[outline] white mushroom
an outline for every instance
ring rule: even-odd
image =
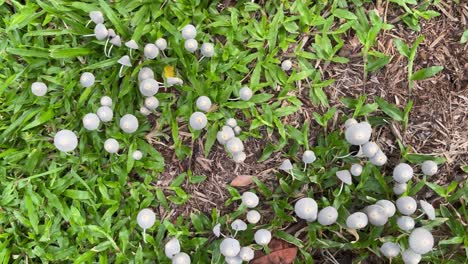
[[[159,101],[156,97],[152,96],[150,96],[145,98],[144,105],[147,109],[151,110],[155,110],[159,105]]]
[[[108,35],[108,31],[104,24],[100,23],[98,25],[97,23],[94,29],[94,34],[97,40],[102,40],[106,39]]]
[[[247,157],[245,152],[242,151],[242,152],[233,153],[232,155],[233,157],[233,161],[237,163],[243,163],[245,161],[246,157]]]
[[[141,106],[139,112],[140,110],[140,112],[142,115],[147,116],[151,114],[151,111],[144,106]]]
[[[408,249],[402,252],[402,257],[404,264],[418,264],[421,260],[422,256],[419,254],[410,249]]]
[[[423,200],[420,200],[420,205],[423,211],[428,217],[431,220],[435,220],[436,216],[435,214],[435,210],[433,206],[429,203]]]
[[[104,18],[102,12],[98,11],[91,11],[90,13],[89,11],[89,16],[91,20],[92,21],[96,24],[100,24],[104,23]]]
[[[226,147],[230,154],[238,153],[244,151],[244,146],[242,142],[239,138],[235,137],[233,137],[226,142]]]
[[[194,39],[196,37],[197,33],[196,27],[191,24],[188,24],[182,28],[182,37],[187,40],[190,39]]]
[[[172,259],[174,256],[175,255],[179,253],[181,249],[179,240],[176,238],[172,238],[166,243],[164,248],[165,254],[168,258]]]
[[[212,230],[213,234],[217,237],[219,237],[221,234],[221,224],[219,223],[215,225]]]
[[[260,229],[255,232],[254,237],[255,242],[259,245],[264,246],[268,245],[270,243],[272,236],[270,231],[265,229]]]
[[[112,106],[113,101],[112,100],[109,96],[103,96],[102,98],[101,96],[100,103],[103,106],[108,106],[108,107]]]
[[[314,152],[310,150],[306,150],[306,152],[305,150],[302,157],[302,161],[306,164],[309,164],[314,162],[316,159],[315,153]]]
[[[320,224],[326,226],[327,226],[331,225],[335,223],[338,217],[338,212],[334,207],[330,206],[324,208],[319,211],[317,219]]]
[[[260,213],[258,211],[254,210],[249,210],[247,213],[246,217],[247,221],[251,224],[256,224],[260,221],[261,217]]]
[[[154,73],[152,69],[148,67],[142,67],[139,72],[138,74],[138,78],[139,82],[142,82],[143,80],[150,79],[154,79]]]
[[[233,238],[224,238],[220,245],[220,251],[223,256],[228,257],[235,257],[240,251],[240,245],[239,241]]]
[[[237,122],[236,119],[232,118],[228,118],[226,121],[226,125],[232,128],[236,127],[237,126]]]
[[[126,133],[132,133],[136,131],[138,129],[139,125],[138,119],[133,115],[131,114],[125,114],[120,120],[120,128]]]
[[[391,201],[387,200],[380,200],[375,203],[378,205],[379,205],[384,208],[385,212],[387,216],[387,217],[391,217],[395,214],[396,210],[396,208],[394,204]]]
[[[159,49],[155,44],[149,43],[150,44],[146,44],[144,48],[144,54],[147,59],[152,59],[156,58],[159,54]]]
[[[40,97],[45,95],[47,92],[48,88],[46,84],[42,82],[33,82],[31,86],[31,90],[33,94]]]
[[[207,123],[207,118],[205,114],[201,112],[195,112],[190,116],[189,123],[193,130],[200,130],[206,127]]]
[[[231,224],[231,228],[236,231],[245,231],[247,228],[247,224],[243,221],[239,219],[234,220]]]
[[[182,79],[175,77],[169,77],[169,79],[168,77],[166,81],[169,88],[170,87],[171,87],[175,85],[182,85],[184,83]]]
[[[362,122],[361,123],[355,124],[348,127],[345,132],[345,137],[348,142],[352,145],[362,145],[368,142],[370,138],[372,131],[372,130],[368,124],[369,123]]]
[[[142,156],[143,158],[143,153],[139,150],[135,150],[132,154],[132,158],[135,160],[141,160]]]
[[[214,54],[214,47],[212,43],[203,43],[201,47],[201,52],[202,56],[207,57],[212,57]]]
[[[345,124],[345,128],[349,128],[351,126],[355,124],[358,124],[357,120],[354,119],[354,118],[350,118],[346,120],[344,126]]]
[[[356,163],[351,166],[350,171],[353,176],[360,176],[363,170],[363,167],[359,164]]]
[[[254,258],[254,251],[249,247],[242,247],[240,250],[239,254],[238,256],[244,261],[248,262]]]
[[[108,139],[104,142],[104,148],[107,152],[113,154],[111,153],[116,153],[118,152],[120,147],[118,141],[112,138]]]
[[[158,38],[155,43],[156,45],[159,49],[159,50],[164,51],[167,47],[167,43],[166,39],[162,38]]]
[[[396,257],[400,253],[400,249],[399,245],[391,242],[386,242],[381,246],[380,251],[381,253],[388,258],[392,258]]]
[[[241,100],[246,101],[250,100],[252,98],[253,94],[252,90],[248,87],[244,87],[239,90],[239,96]]]
[[[350,172],[347,170],[336,171],[336,176],[344,183],[348,185],[351,185],[352,183],[352,178]]]
[[[97,113],[98,116],[102,122],[110,122],[113,118],[113,112],[111,108],[107,106],[102,106],[98,108]]]
[[[287,60],[289,59],[285,60],[281,63],[281,69],[284,71],[288,71],[292,68],[292,64],[291,60]]]
[[[150,96],[154,96],[159,90],[159,85],[157,81],[151,78],[149,78],[141,81],[139,85],[139,89],[142,95],[147,97]]]
[[[82,86],[86,88],[92,86],[95,82],[95,77],[92,73],[88,72],[85,72],[81,74],[80,78],[80,82]]]
[[[247,191],[242,194],[242,203],[248,207],[249,208],[255,208],[259,203],[259,198],[255,193]]]
[[[122,77],[122,71],[124,66],[131,67],[132,65],[130,61],[130,57],[128,55],[124,55],[126,56],[122,56],[117,62],[122,65],[121,66],[119,72],[119,77]]]
[[[57,149],[64,152],[68,152],[72,151],[76,148],[78,144],[78,140],[76,134],[70,130],[59,130],[54,137],[54,144]]]
[[[397,224],[399,228],[405,231],[409,231],[413,229],[415,225],[415,223],[414,219],[408,216],[401,216],[397,218]]]
[[[241,134],[242,130],[241,127],[237,126],[236,126],[232,129],[234,130],[234,134],[237,136]]]
[[[368,158],[372,158],[378,153],[380,149],[378,145],[374,142],[370,141],[366,143],[362,146],[362,151],[365,157],[366,156]]]
[[[186,50],[192,53],[196,51],[198,47],[198,42],[194,39],[189,39],[185,41],[184,46]]]
[[[232,138],[234,138],[234,132],[232,128],[228,126],[223,126],[221,130],[217,134],[217,139],[219,143],[224,145],[225,144]]]
[[[388,218],[387,214],[385,210],[382,206],[375,204],[369,206],[365,208],[365,212],[367,215],[369,223],[370,223],[375,226],[382,226],[386,224],[388,220]]]
[[[370,160],[371,163],[377,166],[383,166],[387,161],[387,157],[380,149]]]
[[[287,159],[283,160],[283,161],[279,167],[279,169],[284,171],[289,172],[293,169],[293,166],[290,160],[288,159]]]
[[[401,197],[396,200],[396,206],[399,212],[404,215],[409,215],[413,214],[416,210],[417,208],[417,204],[415,199],[411,197],[407,196],[403,196],[405,197]]]
[[[356,212],[347,217],[346,222],[347,227],[353,229],[361,229],[367,226],[368,222],[368,220],[367,215],[361,212]]]
[[[421,167],[423,174],[428,176],[432,176],[436,174],[438,170],[438,166],[437,165],[434,161],[430,160],[427,160],[422,163]]]
[[[401,183],[405,183],[409,181],[413,176],[413,171],[412,167],[405,163],[400,163],[394,168],[393,173],[393,178],[396,182]]]
[[[197,108],[202,111],[204,112],[208,112],[212,105],[212,103],[209,97],[205,96],[201,96],[197,99],[196,104]]]
[[[393,186],[393,190],[394,194],[399,195],[404,194],[402,193],[406,192],[407,188],[407,183],[395,183],[394,188]]]
[[[183,252],[181,252],[173,256],[172,260],[172,264],[190,264],[191,262],[190,256],[187,254]]]
[[[412,231],[412,232],[409,237],[409,245],[412,250],[416,253],[421,254],[425,254],[432,250],[432,249],[434,245],[434,239],[433,235],[429,231],[424,228],[417,228]]]
[[[295,203],[294,210],[296,215],[300,218],[305,220],[309,222],[315,221],[317,217],[318,206],[315,200],[311,198],[305,197],[306,198],[302,198]]]
[[[89,113],[85,115],[82,120],[83,125],[87,130],[91,131],[95,130],[99,127],[100,121],[99,117],[95,114],[93,113]]]

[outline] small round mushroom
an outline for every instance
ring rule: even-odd
[[[147,109],[151,110],[155,110],[159,105],[159,101],[156,97],[152,96],[150,96],[145,98],[144,105]]]
[[[101,96],[100,103],[103,106],[108,106],[108,107],[112,106],[113,101],[112,100],[109,96],[103,96],[102,98]]]
[[[242,203],[247,206],[245,207],[251,208],[255,208],[259,203],[259,198],[255,193],[248,191],[243,193],[241,199],[242,197]]]
[[[393,173],[393,178],[396,182],[401,183],[405,183],[409,181],[413,176],[413,170],[411,166],[405,163],[400,163],[394,168]]]
[[[409,215],[413,214],[416,210],[417,208],[417,204],[415,199],[411,197],[407,196],[403,196],[405,197],[401,197],[396,200],[396,206],[399,212],[404,215]]]
[[[240,251],[240,245],[239,241],[233,238],[224,238],[220,245],[220,251],[223,256],[228,257],[235,257]]]
[[[238,255],[242,260],[247,262],[251,261],[254,257],[254,251],[249,247],[242,247],[240,250],[239,255]]]
[[[176,238],[172,238],[166,243],[164,248],[165,254],[168,258],[172,259],[176,254],[180,253],[181,249],[179,240]]]
[[[353,176],[360,176],[363,170],[363,167],[359,164],[356,163],[351,166],[350,171]]]
[[[152,69],[148,67],[142,67],[139,72],[138,74],[138,78],[139,82],[142,82],[143,80],[150,79],[154,79],[154,73]]]
[[[305,150],[302,157],[302,161],[306,164],[309,164],[314,162],[316,159],[315,153],[314,152],[310,150],[306,150],[306,152]]]
[[[281,64],[281,69],[284,71],[288,71],[292,68],[292,64],[291,60],[287,59],[288,60],[284,60]]]
[[[234,138],[234,132],[232,128],[228,126],[223,126],[221,130],[217,133],[217,139],[219,143],[224,145],[232,138]]]
[[[181,252],[173,256],[172,260],[172,264],[190,264],[191,262],[190,256],[187,253]]]
[[[151,209],[147,208],[140,210],[137,216],[137,222],[140,227],[145,230],[146,229],[151,228],[154,224],[156,219],[156,215],[155,214]]]
[[[264,246],[268,245],[270,243],[272,236],[270,231],[265,229],[260,229],[255,232],[254,237],[255,242],[259,245]]]
[[[83,87],[87,88],[91,86],[95,83],[95,77],[92,73],[88,72],[85,72],[81,74],[80,78],[80,82]]]
[[[149,43],[150,44],[146,44],[144,48],[144,54],[147,59],[152,59],[156,58],[159,54],[159,49],[155,44]]]
[[[422,228],[417,228],[413,230],[409,237],[409,245],[412,250],[416,253],[421,254],[425,254],[432,250],[432,249],[434,245],[434,238],[432,234],[427,229],[420,227]]]
[[[437,163],[431,160],[427,160],[422,163],[421,168],[424,175],[428,176],[432,176],[436,174],[438,170],[438,168]]]
[[[139,125],[138,119],[133,115],[131,114],[125,114],[120,120],[120,128],[126,133],[132,133],[136,131],[138,129]]]
[[[229,152],[229,153],[233,154],[238,153],[244,151],[244,146],[242,142],[239,138],[235,137],[233,137],[226,142],[226,147]]]
[[[185,41],[184,46],[186,50],[192,53],[196,51],[198,47],[198,42],[194,39],[189,39]]]
[[[40,97],[45,95],[47,92],[48,88],[46,84],[42,82],[33,82],[31,86],[31,90],[33,94]]]
[[[394,204],[391,201],[387,200],[380,200],[375,203],[378,205],[379,205],[384,208],[385,212],[387,216],[387,217],[391,217],[395,214],[396,210],[396,208]]]
[[[78,140],[76,134],[70,130],[61,130],[55,134],[54,139],[54,144],[57,149],[63,152],[68,152],[72,151],[76,148],[78,144]]]
[[[436,216],[435,214],[435,210],[433,206],[429,203],[423,200],[420,200],[420,205],[423,211],[428,217],[431,220],[435,220]]]
[[[107,52],[106,56],[109,57],[110,57],[110,56],[113,46],[121,47],[122,43],[121,37],[118,35],[116,35],[112,37],[111,38],[109,41],[110,44],[111,42],[111,46]]]
[[[147,79],[142,80],[139,85],[139,89],[142,94],[142,95],[147,97],[150,96],[154,96],[159,90],[159,85],[157,81],[151,78]]]
[[[131,41],[127,41],[125,44],[125,46],[129,48],[131,50],[135,50],[139,48],[139,47],[135,40],[129,40]]]
[[[414,219],[408,216],[401,216],[397,218],[397,224],[399,228],[405,231],[409,231],[413,229],[415,225],[415,223]]]
[[[386,155],[380,150],[370,159],[370,161],[371,163],[377,166],[382,166],[386,163],[388,159]]]
[[[182,28],[182,37],[187,40],[196,38],[197,32],[196,28],[192,24],[188,24]]]
[[[338,217],[338,212],[333,206],[329,206],[320,210],[317,217],[318,221],[321,225],[327,226],[331,225],[335,223]]]
[[[93,113],[89,113],[85,115],[82,120],[83,125],[87,130],[91,131],[95,130],[99,127],[100,121],[99,117],[95,114]]]
[[[103,40],[107,38],[109,33],[107,29],[104,24],[100,23],[98,25],[97,23],[94,29],[94,34],[97,40]]]
[[[399,195],[404,194],[402,193],[406,192],[407,188],[407,183],[395,183],[394,188],[393,186],[393,190],[394,194]]]
[[[201,47],[201,52],[202,56],[210,58],[211,57],[214,55],[214,47],[212,43],[203,43]]]
[[[231,228],[236,231],[245,231],[247,228],[247,224],[243,221],[239,219],[234,220],[231,224]]]
[[[351,126],[355,124],[358,124],[357,120],[354,119],[354,118],[350,118],[346,120],[344,126],[345,124],[345,128],[349,128]]]
[[[215,225],[212,230],[213,234],[217,237],[219,237],[221,234],[221,224],[219,223]]]
[[[118,152],[120,147],[118,141],[112,138],[108,138],[104,143],[104,149],[109,153],[113,154]]]
[[[162,38],[158,38],[155,43],[159,50],[164,51],[167,47],[167,43],[166,39]]]
[[[402,252],[402,257],[404,264],[418,264],[421,260],[422,256],[419,254],[410,249],[408,249]]]
[[[386,224],[388,220],[387,214],[385,210],[382,206],[375,204],[369,206],[365,208],[365,211],[367,215],[369,223],[370,223],[375,226],[382,226]]]
[[[378,145],[374,142],[371,141],[366,143],[362,146],[362,151],[365,157],[369,158],[373,158],[377,153],[380,149]]]
[[[234,134],[237,136],[241,134],[242,130],[241,127],[237,126],[236,126],[232,129],[234,130]]]
[[[120,77],[124,76],[122,75],[122,71],[125,66],[127,67],[131,67],[132,65],[132,63],[130,61],[130,57],[127,55],[123,56],[116,62],[119,63],[121,65],[120,68],[119,73],[119,77]]]
[[[90,13],[89,11],[89,16],[91,21],[92,21],[96,24],[102,24],[104,23],[104,19],[103,15],[101,11],[91,11]]]
[[[386,257],[391,259],[392,258],[396,257],[400,253],[400,249],[399,245],[391,242],[385,242],[380,248],[380,252]]]
[[[166,79],[166,80],[168,87],[171,87],[175,85],[182,85],[184,83],[182,79],[175,77],[170,77]]]
[[[98,108],[97,113],[98,116],[102,122],[110,122],[113,118],[113,112],[111,108],[107,106],[102,106]]]
[[[140,112],[142,115],[147,116],[151,114],[151,111],[144,106],[141,106],[140,108]]]
[[[239,95],[241,100],[246,101],[250,100],[252,98],[253,94],[252,90],[248,87],[244,87],[239,90]]]
[[[347,170],[336,171],[336,176],[344,183],[348,185],[351,185],[352,183],[352,178],[350,172]]]
[[[212,105],[212,103],[209,97],[205,96],[201,96],[197,99],[196,104],[197,108],[202,111],[204,112],[208,112]]]
[[[317,204],[315,200],[311,198],[305,197],[306,198],[302,198],[295,203],[294,210],[296,215],[300,218],[305,220],[309,222],[315,221],[317,217],[318,208]]]
[[[132,158],[135,160],[141,160],[142,156],[143,158],[143,153],[139,150],[135,150],[132,154]]]
[[[361,212],[356,212],[347,217],[346,222],[347,227],[353,229],[361,229],[367,226],[368,222],[368,220],[367,215]]]
[[[258,211],[254,210],[249,210],[247,213],[246,217],[247,221],[251,224],[256,224],[260,221],[261,217],[260,213]]]
[[[245,161],[246,157],[247,157],[245,152],[241,151],[243,152],[232,153],[234,162],[239,163],[243,163]]]
[[[207,123],[207,118],[205,114],[201,112],[195,112],[190,116],[189,123],[193,130],[200,130],[206,127]]]
[[[368,142],[370,138],[372,131],[372,130],[368,124],[369,123],[362,122],[361,123],[355,124],[349,127],[345,130],[345,137],[348,143],[352,145],[362,145]]]
[[[287,159],[283,160],[283,161],[279,167],[279,169],[284,171],[289,172],[293,169],[293,166],[290,160],[288,159]]]
[[[236,119],[232,118],[228,118],[226,121],[226,125],[232,128],[236,127],[237,126],[237,122]]]
[[[237,256],[233,257],[225,257],[225,260],[226,264],[242,264],[242,260],[238,254]]]

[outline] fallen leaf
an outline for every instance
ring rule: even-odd
[[[164,74],[165,78],[167,78],[174,77],[175,75],[174,67],[169,65],[168,65],[164,67]]]
[[[230,185],[236,187],[241,187],[246,186],[252,183],[252,176],[246,175],[239,175],[231,181]]]
[[[296,257],[297,253],[297,247],[281,239],[273,238],[269,245],[271,253],[267,255],[264,254],[263,251],[255,251],[255,259],[250,262],[252,264],[288,264],[293,263]]]
[[[359,235],[355,229],[346,229],[347,232],[351,234],[355,237],[355,241],[351,241],[351,243],[355,243],[358,242],[360,237],[359,236]]]

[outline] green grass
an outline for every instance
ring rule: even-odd
[[[158,218],[155,225],[147,231],[147,244],[143,244],[142,233],[135,220],[138,210],[148,207],[167,210],[185,203],[191,195],[183,189],[183,183],[195,184],[206,179],[189,171],[175,178],[169,188],[163,189],[154,184],[170,160],[165,160],[144,138],[152,128],[146,118],[137,112],[143,100],[137,88],[137,75],[142,66],[150,66],[160,81],[165,65],[175,66],[177,76],[184,80],[183,86],[160,91],[156,96],[160,100],[157,139],[172,141],[178,160],[192,156],[190,145],[180,139],[179,132],[185,130],[198,96],[207,95],[216,105],[216,110],[208,113],[209,125],[203,132],[191,131],[192,139],[203,138],[206,156],[216,143],[216,134],[228,117],[241,116],[242,139],[251,138],[262,140],[268,135],[277,135],[277,141],[268,142],[258,162],[265,161],[276,151],[295,161],[294,177],[279,173],[272,175],[276,186],[268,187],[256,177],[254,191],[261,195],[261,207],[265,214],[274,214],[270,221],[264,218],[261,226],[272,231],[274,235],[299,247],[296,263],[312,263],[312,249],[351,250],[358,262],[377,252],[383,240],[399,241],[406,246],[406,235],[399,234],[393,220],[384,228],[371,227],[359,232],[359,241],[344,229],[344,222],[352,207],[358,210],[382,198],[395,199],[390,188],[391,176],[368,163],[359,182],[346,188],[338,195],[340,187],[333,174],[358,160],[348,155],[350,147],[340,132],[326,129],[337,112],[329,103],[325,90],[335,80],[322,77],[315,63],[346,63],[349,59],[337,55],[347,34],[356,34],[362,46],[364,73],[377,71],[390,62],[391,57],[376,50],[375,41],[378,34],[393,27],[374,12],[369,12],[369,1],[268,1],[263,5],[247,1],[238,1],[235,7],[226,7],[220,13],[218,1],[166,1],[161,9],[162,1],[74,1],[53,0],[49,1],[0,1],[0,201],[0,262],[5,263],[43,262],[108,263],[170,263],[162,248],[168,237],[179,237],[184,252],[190,253],[193,263],[224,263],[219,251],[220,239],[213,239],[210,228],[222,222],[224,231],[233,219],[244,216],[247,208],[239,205],[240,192],[228,186],[231,196],[225,204],[235,204],[235,211],[227,215],[192,213],[189,218],[179,217],[174,221]],[[423,225],[443,235],[433,251],[424,256],[424,261],[435,263],[463,263],[468,254],[461,252],[462,245],[468,246],[466,199],[468,185],[439,186],[418,175],[409,194],[413,195],[426,186],[438,194],[442,202],[435,221],[417,220]],[[124,69],[124,78],[119,78],[117,59],[127,54],[126,48],[113,48],[111,59],[103,56],[104,42],[83,35],[92,34],[92,26],[86,27],[88,11],[101,10],[105,16],[106,26],[112,28],[126,40],[133,39],[141,45],[164,36],[170,47],[165,57],[150,61],[133,62],[135,67]],[[280,231],[295,222],[292,201],[301,196],[315,196],[321,208],[333,204],[340,213],[338,224],[325,228],[313,222],[298,237]],[[395,121],[407,126],[412,102],[403,110],[381,99],[356,96],[342,99],[347,108],[354,109],[353,118],[367,118],[375,128]],[[284,118],[299,111],[303,104],[295,95],[298,81],[308,90],[310,103],[327,107],[325,114],[313,113],[314,121],[324,127],[314,145],[310,145],[310,122],[296,128],[284,122]],[[184,51],[180,30],[186,23],[193,23],[199,32],[197,42],[215,42],[216,56],[199,61],[199,56]],[[86,113],[96,112],[102,95],[112,96],[115,120],[94,132],[85,131],[80,120]],[[429,3],[416,6],[413,0],[390,2],[390,8],[401,10],[403,23],[417,30],[419,18],[433,17]],[[58,152],[53,144],[53,134],[62,129],[74,130],[80,139],[78,149],[68,154]],[[135,114],[141,123],[138,131],[128,136],[119,129],[117,119],[127,113]],[[400,145],[402,160],[415,164],[434,157],[411,153],[411,147]],[[318,159],[305,173],[299,159],[304,149],[314,149]],[[417,53],[417,42],[411,49],[402,41],[394,42],[411,66]],[[248,85],[256,93],[249,102],[232,101],[242,85]],[[103,148],[103,142],[110,137],[117,139],[122,149],[119,155],[108,155]],[[99,82],[84,90],[79,83],[79,75],[85,71],[93,72]],[[440,68],[415,72],[408,66],[408,83],[434,75]],[[46,96],[40,98],[32,95],[30,85],[37,80],[47,83],[49,88]],[[291,73],[284,73],[279,66],[283,57],[289,57],[297,64]],[[254,226],[249,226],[249,230],[237,236],[245,246],[252,243]],[[134,161],[129,154],[140,148],[144,154],[142,161]],[[309,35],[312,47],[304,47],[303,34]]]

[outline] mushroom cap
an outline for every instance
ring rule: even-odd
[[[110,107],[111,106],[113,102],[111,98],[112,97],[107,96],[103,96],[102,98],[101,96],[100,103],[102,106],[106,106]]]
[[[135,160],[140,160],[142,158],[143,154],[140,150],[135,150],[132,154],[132,158]]]
[[[220,251],[223,256],[228,257],[235,257],[240,251],[240,245],[239,241],[233,238],[226,238],[224,239],[223,239],[220,245]]]
[[[247,206],[245,207],[251,208],[255,208],[259,203],[259,198],[255,193],[247,191],[243,193],[241,199],[242,197],[242,203]]]
[[[137,222],[139,226],[143,229],[147,229],[152,227],[154,224],[156,219],[156,215],[155,214],[151,209],[147,208],[140,210],[137,216]]]
[[[226,125],[231,127],[232,128],[236,127],[237,125],[237,123],[236,119],[232,118],[228,118],[226,121]]]
[[[361,212],[356,212],[347,217],[346,222],[347,227],[353,229],[361,229],[367,226],[368,222],[368,220],[367,215]]]
[[[252,90],[248,87],[244,87],[239,90],[239,95],[241,100],[246,101],[250,100],[252,98],[253,94]]]
[[[284,171],[288,172],[293,169],[293,166],[290,160],[288,159],[287,159],[283,160],[283,161],[279,167],[279,169]]]
[[[333,206],[329,206],[320,210],[317,217],[319,223],[322,225],[326,226],[331,225],[335,223],[338,217],[338,212]]]
[[[236,135],[240,135],[242,131],[242,129],[238,126],[236,126],[232,129],[234,130],[234,134]]]
[[[242,264],[243,260],[238,255],[234,257],[225,257],[225,260],[226,264]]]
[[[103,14],[101,11],[91,11],[90,13],[89,11],[89,16],[92,21],[96,24],[100,24],[104,23],[104,19]]]
[[[159,85],[157,81],[152,78],[148,78],[141,81],[139,85],[139,89],[143,96],[151,96],[155,95],[158,91],[159,89]]]
[[[226,142],[226,147],[229,152],[229,153],[233,154],[238,153],[244,151],[244,146],[242,142],[239,138],[235,137],[233,137]]]
[[[100,23],[98,25],[97,23],[94,29],[94,33],[97,40],[103,40],[107,38],[109,33],[107,29],[104,24]]]
[[[353,118],[350,118],[346,120],[344,126],[345,124],[345,128],[347,128],[355,124],[358,124],[357,120]]]
[[[131,114],[125,114],[120,120],[120,128],[126,133],[132,133],[136,131],[138,129],[139,125],[138,119],[133,115]]]
[[[239,163],[243,163],[245,161],[246,157],[246,153],[242,151],[243,152],[232,153],[234,162]]]
[[[179,253],[181,249],[179,240],[176,238],[172,238],[166,243],[164,248],[165,254],[168,258],[172,259],[174,256],[175,255]]]
[[[382,166],[386,163],[388,159],[386,155],[380,150],[370,159],[370,161],[371,163],[377,166]]]
[[[413,170],[411,166],[405,163],[400,163],[394,168],[393,173],[393,178],[396,182],[401,183],[405,183],[409,181],[413,176]]]
[[[369,206],[365,208],[365,211],[367,215],[369,223],[370,223],[375,226],[382,226],[386,224],[388,220],[388,218],[387,214],[385,210],[382,206],[375,204]]]
[[[242,247],[240,250],[239,255],[238,255],[243,261],[247,261],[247,262],[253,259],[254,257],[254,251],[249,247]]]
[[[205,96],[201,96],[197,98],[196,105],[198,109],[204,112],[208,112],[212,105],[212,103],[209,97]]]
[[[181,85],[183,84],[183,80],[179,78],[175,77],[169,77],[169,79],[168,77],[166,81],[168,85],[168,87],[170,87],[176,85]]]
[[[401,197],[396,200],[396,206],[399,212],[404,215],[410,215],[414,213],[416,211],[417,207],[417,203],[415,199],[411,197],[407,196],[403,196],[405,197]]]
[[[119,47],[121,47],[122,43],[121,37],[119,35],[115,35],[117,36],[112,37],[110,41],[109,42],[113,45]]]
[[[127,55],[125,55],[121,57],[117,62],[122,65],[125,66],[131,67],[132,65],[130,61],[130,57]]]
[[[400,248],[398,244],[390,242],[385,242],[380,248],[380,252],[385,256],[388,258],[393,258],[397,256],[400,252]]]
[[[373,158],[378,152],[380,149],[378,145],[374,142],[370,141],[366,143],[362,146],[362,151],[365,157],[369,158]]]
[[[255,232],[254,237],[255,242],[259,245],[266,246],[264,245],[268,245],[271,240],[272,236],[270,231],[265,229],[260,229]]]
[[[256,224],[260,221],[261,217],[260,213],[258,211],[254,210],[249,210],[247,213],[246,217],[247,221],[251,224]]]
[[[360,176],[363,170],[363,167],[359,164],[356,163],[351,166],[350,171],[353,176]]]
[[[425,160],[421,165],[421,169],[424,175],[431,176],[435,175],[437,173],[438,169],[437,163],[431,160]]]
[[[221,234],[221,224],[219,223],[215,225],[212,230],[213,234],[217,237],[219,237]]]
[[[310,150],[306,150],[306,152],[305,150],[302,157],[302,161],[306,164],[309,164],[314,162],[316,159],[315,153],[314,152]]]
[[[155,44],[149,43],[150,44],[146,44],[144,48],[144,54],[147,59],[152,59],[156,58],[159,54],[159,49]]]
[[[172,264],[190,264],[191,262],[190,256],[187,254],[183,252],[180,252],[173,256],[172,260]]]
[[[112,29],[108,29],[108,37],[112,38],[116,36],[116,34],[114,30]]]
[[[393,190],[394,194],[399,195],[404,194],[402,193],[406,192],[407,188],[407,183],[395,183],[394,188],[393,186]]]
[[[186,50],[192,53],[196,51],[198,47],[198,42],[194,39],[189,39],[185,41],[184,46]]]
[[[82,122],[85,129],[90,130],[90,131],[95,130],[99,127],[100,121],[99,117],[96,114],[92,113],[88,113],[83,117]]]
[[[408,216],[401,216],[397,218],[397,224],[399,228],[405,231],[409,231],[413,229],[415,225],[415,222],[413,218]]]
[[[32,82],[31,89],[32,93],[37,96],[44,96],[47,92],[48,88],[46,84],[42,82],[34,82],[33,84]]]
[[[420,205],[423,211],[428,217],[431,220],[435,220],[436,216],[435,214],[435,210],[433,206],[429,203],[423,200],[420,200]]]
[[[214,54],[214,45],[211,43],[203,43],[201,47],[201,54],[206,57],[212,57]]]
[[[155,43],[156,45],[159,49],[159,50],[164,51],[167,47],[167,43],[166,39],[162,38],[158,38]]]
[[[95,82],[95,77],[92,73],[88,72],[85,72],[81,74],[80,78],[80,82],[82,86],[86,88],[92,86]]]
[[[234,138],[234,132],[232,128],[228,126],[223,126],[221,130],[217,133],[217,139],[219,143],[224,145],[225,144],[232,138]]]
[[[150,96],[145,98],[144,105],[147,109],[151,110],[155,110],[159,105],[159,101],[156,97],[152,96]]]
[[[107,106],[102,106],[98,108],[97,113],[98,116],[102,122],[109,122],[112,120],[113,116],[113,112],[111,108]]]
[[[245,231],[247,228],[247,224],[243,221],[239,219],[234,220],[231,224],[231,228],[236,231]]]
[[[350,172],[347,170],[336,171],[336,176],[344,183],[348,185],[351,185],[352,183],[352,178]]]
[[[193,130],[200,130],[206,127],[207,123],[207,118],[205,114],[201,112],[195,112],[190,116],[189,123]]]
[[[371,136],[372,130],[368,123],[362,122],[361,123],[355,124],[348,127],[345,131],[345,137],[348,143],[352,145],[362,145],[368,142]]]
[[[141,106],[139,112],[140,110],[140,112],[142,115],[147,116],[151,114],[151,111],[144,106]]]
[[[152,69],[148,67],[142,67],[139,72],[138,74],[138,78],[139,82],[142,82],[143,80],[150,79],[154,79],[154,73]]]
[[[281,69],[284,71],[288,71],[292,68],[292,64],[291,60],[287,59],[287,60],[282,61],[281,65]]]
[[[409,245],[412,250],[416,253],[421,254],[425,254],[432,250],[432,249],[434,245],[434,238],[432,234],[427,229],[420,227],[422,228],[417,228],[413,230],[409,237]]]
[[[77,146],[78,144],[78,140],[76,134],[70,130],[61,130],[55,134],[54,139],[54,143],[55,147],[61,151],[65,152],[69,152],[74,150]]]
[[[196,37],[197,33],[196,27],[191,24],[187,24],[189,25],[184,26],[181,31],[182,33],[182,37],[187,40],[190,39],[194,39]]]
[[[104,148],[107,152],[113,154],[111,153],[116,153],[118,152],[120,147],[118,141],[112,138],[108,138],[104,143]]]
[[[421,260],[422,256],[419,254],[410,249],[408,249],[402,252],[402,258],[404,263],[407,264],[418,264]]]
[[[139,47],[135,40],[129,40],[131,41],[127,41],[125,44],[125,46],[131,49],[138,49]]]
[[[309,221],[314,221],[317,217],[318,208],[317,204],[315,200],[311,198],[306,197],[300,199],[295,203],[294,210],[296,215],[300,218]]]
[[[394,204],[391,201],[387,200],[380,200],[375,203],[378,205],[379,205],[384,208],[385,212],[387,216],[387,217],[391,217],[395,214],[396,210],[396,208]]]

